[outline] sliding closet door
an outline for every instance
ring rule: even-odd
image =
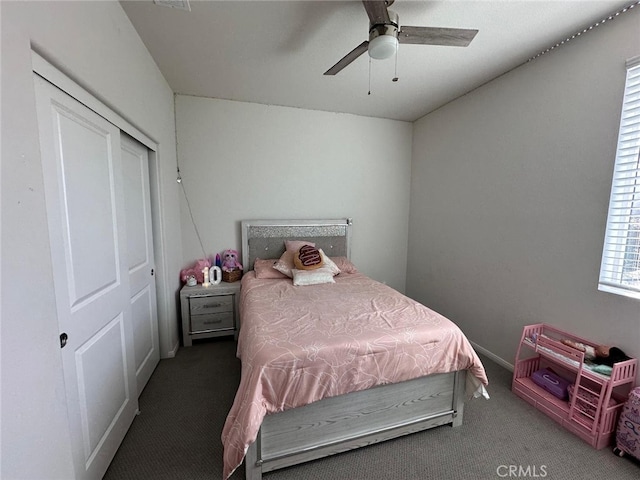
[[[121,144],[126,212],[127,250],[134,347],[135,372],[138,396],[141,393],[159,361],[159,343],[157,313],[155,276],[150,201],[148,154],[146,147],[127,135],[122,133]]]
[[[134,358],[128,250],[120,130],[40,77],[34,74],[45,191],[62,359],[69,419],[76,478],[96,479],[102,477],[137,412],[137,393]]]

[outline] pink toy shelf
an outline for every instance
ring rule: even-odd
[[[537,324],[524,327],[516,357],[511,391],[584,440],[597,450],[612,444],[617,424],[617,418],[629,391],[634,385],[636,375],[637,359],[632,359],[614,364],[610,376],[593,370],[592,365],[585,361],[583,352],[563,344],[561,340],[566,339],[595,347],[596,343],[561,330],[546,324]],[[553,395],[532,380],[532,374],[545,367],[573,384],[572,393],[566,400]]]

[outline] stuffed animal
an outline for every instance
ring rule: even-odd
[[[182,282],[187,283],[189,277],[193,276],[197,279],[198,278],[196,274],[196,272],[194,268],[186,268],[180,271],[180,278]]]
[[[194,267],[193,267],[196,272],[196,277],[198,281],[198,283],[203,283],[204,281],[204,269],[205,267],[210,268],[212,264],[210,259],[201,259],[196,261],[196,263]]]
[[[223,252],[222,261],[222,270],[229,272],[238,269],[243,271],[243,266],[239,263],[238,258],[238,252],[233,249],[228,249]]]
[[[195,276],[198,283],[203,283],[204,279],[204,275],[203,271],[205,267],[211,267],[211,261],[208,259],[200,259],[192,266],[181,271],[180,276],[181,280],[186,283],[189,276]]]

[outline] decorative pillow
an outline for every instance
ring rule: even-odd
[[[293,260],[295,268],[299,270],[313,270],[322,267],[323,263],[323,259],[318,249],[310,245],[303,245],[294,255]]]
[[[358,271],[354,264],[346,257],[329,257],[336,265],[339,270],[343,273],[351,274],[352,273],[358,273]]]
[[[315,247],[315,243],[313,242],[306,241],[300,240],[285,240],[285,247],[286,251],[295,253],[296,252],[303,246],[308,245]]]
[[[254,270],[256,278],[265,279],[277,279],[288,278],[287,276],[280,272],[274,269],[273,267],[277,260],[272,259],[268,260],[256,258],[254,264]]]
[[[273,266],[273,268],[290,278],[293,278],[292,270],[296,268],[294,262],[294,252],[290,251],[285,251],[280,258]],[[322,261],[322,267],[317,270],[327,270],[333,274],[331,275],[338,275],[341,271],[335,263],[326,255],[322,249],[319,249],[323,262]]]
[[[328,270],[334,275],[341,273],[341,269],[327,256],[326,255],[322,249],[318,249],[322,257],[323,261],[323,269],[327,269]]]
[[[285,275],[290,278],[292,278],[294,274],[290,271],[295,268],[293,261],[294,252],[290,251],[285,251],[279,259],[274,263],[272,268]]]
[[[328,283],[335,283],[332,272],[324,268],[320,268],[315,270],[299,270],[294,268],[292,271],[293,284],[297,286],[314,285]]]

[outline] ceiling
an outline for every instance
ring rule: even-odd
[[[530,58],[627,5],[633,1],[508,1],[430,1],[396,0],[391,9],[398,13],[400,25],[465,28],[479,29],[479,33],[467,48],[400,44],[397,60],[397,83],[391,80],[395,76],[396,58],[370,61],[366,52],[335,76],[324,76],[324,72],[368,37],[369,18],[361,1],[209,1],[191,0],[189,11],[153,4],[153,0],[121,0],[121,4],[173,91],[181,94],[412,121],[525,62]]]

